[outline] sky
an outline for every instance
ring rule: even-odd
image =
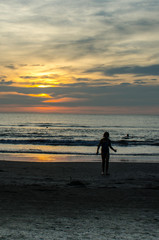
[[[0,0],[0,112],[22,112],[96,114],[159,114],[159,0],[54,0]]]

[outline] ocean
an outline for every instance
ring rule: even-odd
[[[83,115],[63,114],[9,113],[0,113],[0,160],[16,160],[14,159],[29,161],[33,159],[36,161],[60,161],[100,161],[100,156],[96,155],[97,146],[105,131],[109,132],[113,147],[117,149],[117,153],[111,152],[111,161],[132,161],[155,162],[159,162],[159,115],[141,115]]]

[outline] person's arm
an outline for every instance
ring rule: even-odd
[[[112,146],[109,147],[115,152],[117,152],[116,148],[115,150]]]
[[[98,145],[96,154],[98,155],[101,144],[102,140],[101,139]]]
[[[111,142],[110,140],[109,147],[115,152],[116,152],[118,151],[111,146]]]

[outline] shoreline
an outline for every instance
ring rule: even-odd
[[[25,162],[101,162],[101,158],[100,154],[96,155],[97,154],[91,155],[79,155],[73,154],[75,155],[63,154],[53,154],[47,153],[49,154],[43,153],[0,153],[0,161],[6,161]],[[114,155],[110,155],[110,163],[113,162],[127,162],[132,163],[130,162],[149,163],[159,163],[159,156],[157,155],[120,155],[112,154]]]

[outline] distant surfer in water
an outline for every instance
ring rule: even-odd
[[[108,171],[109,167],[109,160],[110,156],[109,152],[109,148],[113,150],[114,152],[118,151],[112,147],[111,144],[111,140],[109,138],[109,132],[105,132],[102,139],[100,141],[98,145],[96,154],[100,153],[99,152],[100,147],[101,147],[101,151],[102,163],[102,173],[100,174],[104,175],[105,165],[106,163],[106,175],[109,175]]]
[[[128,133],[127,135],[122,138],[124,139],[129,139],[130,137]]]

